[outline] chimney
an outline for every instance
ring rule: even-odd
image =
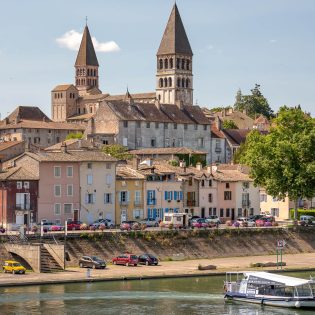
[[[181,162],[180,160],[180,167],[183,168],[185,173],[186,173],[186,162],[182,160]]]
[[[196,165],[196,169],[199,171],[203,170],[202,169],[202,164],[199,162],[197,162]]]
[[[212,167],[213,166],[209,165],[207,167],[207,172],[208,174],[212,174]]]
[[[155,99],[155,105],[159,111],[161,109],[161,105],[159,99]]]
[[[212,173],[215,173],[217,170],[217,166],[216,165],[212,165],[211,168]]]
[[[67,146],[65,142],[62,142],[61,148],[61,152],[63,153],[67,153]]]
[[[177,100],[176,99],[175,104],[181,111],[183,108],[183,101],[179,100]]]

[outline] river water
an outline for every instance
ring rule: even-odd
[[[173,279],[105,282],[74,284],[0,288],[0,315],[23,314],[43,314],[47,315],[72,314],[132,314],[136,315],[147,314],[178,314],[182,315],[201,314],[232,315],[236,314],[249,315],[264,315],[268,314],[277,315],[290,315],[315,314],[315,312],[267,307],[262,307],[258,305],[229,303],[225,303],[223,299],[223,283],[224,277],[220,276],[208,277]],[[309,278],[309,273],[287,274],[288,275]]]

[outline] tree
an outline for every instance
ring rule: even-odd
[[[67,135],[66,140],[73,139],[82,139],[83,135],[82,132],[77,132],[79,133],[70,133]]]
[[[222,128],[225,129],[238,129],[238,128],[234,121],[232,120],[224,120],[222,124]]]
[[[251,176],[254,180],[254,184],[265,188],[268,194],[283,199],[288,196],[290,200],[295,200],[295,218],[297,218],[297,203],[299,198],[311,198],[315,196],[315,123],[314,119],[307,115],[299,108],[289,108],[284,106],[279,109],[278,117],[273,121],[273,125],[267,135],[263,135],[256,130],[252,131],[247,138],[240,158],[240,162],[251,167]]]
[[[242,95],[240,89],[237,93],[236,97],[236,101],[234,105],[234,109],[240,111],[246,110],[247,114],[248,115],[254,119],[256,114],[261,114],[269,119],[274,116],[273,115],[273,111],[270,107],[267,100],[263,95],[260,90],[260,85],[256,84],[255,83],[255,87],[251,90],[251,95]]]
[[[111,155],[113,157],[118,159],[119,160],[130,160],[132,157],[132,155],[128,153],[128,148],[125,147],[119,144],[114,144],[110,145],[107,145],[103,146],[102,151],[107,154]]]

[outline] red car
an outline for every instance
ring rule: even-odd
[[[121,265],[130,266],[130,265],[137,266],[138,262],[138,258],[136,255],[130,254],[122,254],[112,259],[112,262],[115,266],[117,264]]]
[[[82,223],[81,221],[68,221],[67,224],[67,229],[70,230],[80,230],[80,227]]]
[[[209,227],[209,223],[204,219],[203,218],[199,218],[197,219],[193,219],[191,222],[191,227],[192,229],[197,228],[207,228]]]
[[[272,225],[272,222],[274,222],[274,217],[269,216],[267,217],[263,217],[255,221],[255,223],[257,227],[270,226]]]

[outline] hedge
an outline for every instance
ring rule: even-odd
[[[297,212],[298,218],[299,221],[300,217],[300,216],[305,215],[314,216],[315,218],[315,209],[312,210],[298,209],[298,214]],[[290,218],[293,219],[294,219],[294,209],[290,209]]]

